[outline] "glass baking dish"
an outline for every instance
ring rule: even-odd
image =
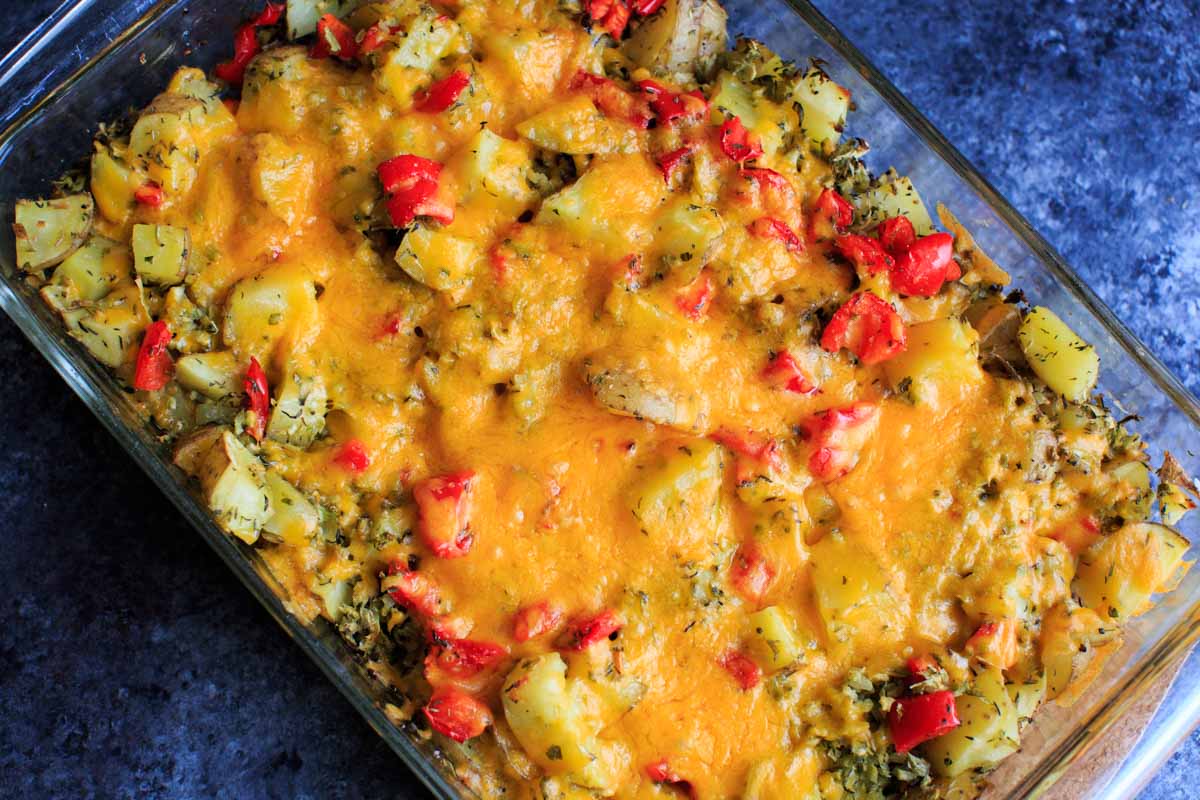
[[[833,77],[852,91],[857,109],[850,118],[850,132],[872,142],[869,163],[876,172],[892,166],[912,178],[929,206],[944,202],[975,236],[980,244],[1037,303],[1052,307],[1099,350],[1103,366],[1100,388],[1141,419],[1134,428],[1146,438],[1157,461],[1166,445],[1192,474],[1200,473],[1200,405],[1130,333],[1041,237],[814,7],[803,0],[727,0],[731,31],[761,39],[787,59],[822,58]],[[228,55],[233,27],[260,4],[259,0],[190,3],[182,0],[67,0],[0,63],[0,217],[11,221],[15,198],[47,195],[52,180],[88,153],[96,123],[148,102],[181,64],[209,67]],[[12,230],[0,225],[0,304],[30,340],[265,607],[438,798],[470,797],[445,754],[415,727],[400,720],[390,694],[357,665],[337,635],[322,621],[306,626],[290,613],[288,600],[255,553],[221,532],[184,482],[117,382],[66,334],[60,322],[14,269]],[[1125,642],[1082,698],[1069,708],[1050,705],[1023,737],[1023,749],[993,775],[992,797],[1037,797],[1104,735],[1105,731],[1200,634],[1200,570],[1195,570],[1155,608],[1128,625]],[[1200,718],[1200,675],[1185,672],[1134,754],[1116,774],[1097,776],[1090,797],[1132,797]],[[1181,531],[1192,543],[1200,542],[1200,514],[1185,518]]]

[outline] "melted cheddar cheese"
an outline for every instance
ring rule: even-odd
[[[676,0],[634,23],[623,44],[588,19],[608,12],[545,0],[466,0],[448,7],[399,0],[365,5],[344,19],[358,52],[314,58],[306,44],[271,43],[248,65],[238,101],[224,102],[202,72],[185,68],[128,131],[98,139],[89,188],[97,209],[85,247],[39,280],[78,338],[139,390],[135,396],[228,532],[255,546],[296,615],[335,624],[372,674],[397,690],[397,713],[438,736],[465,784],[484,797],[876,798],[969,783],[1011,751],[1043,695],[1060,695],[1174,571],[1187,543],[1148,519],[1150,483],[1142,446],[1091,399],[1088,363],[1065,372],[1039,332],[1022,309],[999,294],[1007,278],[951,219],[953,254],[907,179],[866,174],[858,142],[838,144],[849,95],[816,67],[802,72],[748,41],[723,56],[723,12],[713,3]],[[906,702],[942,691],[960,725],[899,754]],[[908,290],[930,263],[912,254],[925,242],[944,247],[932,290]],[[166,323],[172,367],[147,345],[151,320]],[[254,400],[252,363],[261,366],[270,399]],[[888,240],[896,219],[915,243]],[[430,99],[460,86],[443,109]],[[1072,359],[1095,358],[1082,342]]]

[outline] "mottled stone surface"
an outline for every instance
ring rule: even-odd
[[[0,522],[3,526],[0,650],[0,797],[344,797],[423,796],[408,772],[248,596],[7,320],[0,317],[0,372],[7,377],[0,395]],[[1192,2],[992,2],[968,0],[953,5],[922,0],[846,3],[819,2],[821,8],[1074,265],[1112,308],[1194,391],[1200,390],[1200,228],[1191,195],[1200,189],[1200,8]],[[1143,794],[1154,800],[1195,797],[1200,741],[1194,735]],[[0,45],[5,50],[57,0],[29,0],[8,11]]]

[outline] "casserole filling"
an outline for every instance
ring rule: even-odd
[[[16,204],[17,262],[80,344],[115,373],[226,532],[258,550],[298,616],[335,625],[366,669],[393,690],[395,719],[443,747],[464,784],[485,798],[878,798],[974,794],[986,772],[1019,748],[1022,730],[1043,701],[1076,697],[1120,641],[1121,626],[1178,578],[1189,543],[1169,526],[1194,505],[1195,484],[1169,456],[1154,478],[1144,446],[1096,395],[1098,353],[1047,307],[1031,306],[944,207],[930,211],[908,178],[865,168],[866,141],[842,135],[853,98],[816,64],[787,64],[754,40],[730,41],[716,0],[482,0],[320,4],[292,0],[243,23],[213,74],[185,67],[141,113],[100,129],[87,170],[62,180],[53,198]]]

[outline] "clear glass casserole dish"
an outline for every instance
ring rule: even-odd
[[[1134,428],[1146,438],[1156,461],[1165,444],[1192,473],[1200,472],[1200,405],[1110,313],[1051,248],[812,6],[802,2],[728,0],[731,31],[758,37],[787,59],[822,58],[832,76],[852,91],[857,108],[850,121],[851,132],[868,137],[873,147],[867,162],[878,172],[892,165],[912,178],[928,203],[948,205],[987,251],[1037,303],[1051,307],[1098,349],[1104,367],[1099,388],[1142,419]],[[45,195],[50,182],[86,152],[97,122],[149,101],[179,65],[209,66],[227,55],[229,33],[258,3],[189,4],[176,0],[68,0],[0,63],[0,215],[11,219],[14,198]],[[446,757],[413,727],[393,722],[388,693],[356,664],[340,638],[322,623],[304,626],[289,611],[287,598],[254,551],[235,542],[217,528],[206,509],[184,488],[184,478],[138,415],[120,385],[77,344],[14,269],[12,231],[0,229],[0,305],[245,584],[437,797],[469,796]],[[1168,664],[1198,637],[1200,575],[1192,572],[1158,606],[1126,627],[1126,641],[1082,699],[1069,708],[1048,706],[1025,735],[1023,749],[994,775],[994,797],[1036,797],[1091,746]],[[1200,717],[1200,676],[1184,677],[1148,735],[1119,774],[1093,792],[1096,797],[1131,796]],[[1187,517],[1180,530],[1193,543],[1200,537],[1198,519]]]

